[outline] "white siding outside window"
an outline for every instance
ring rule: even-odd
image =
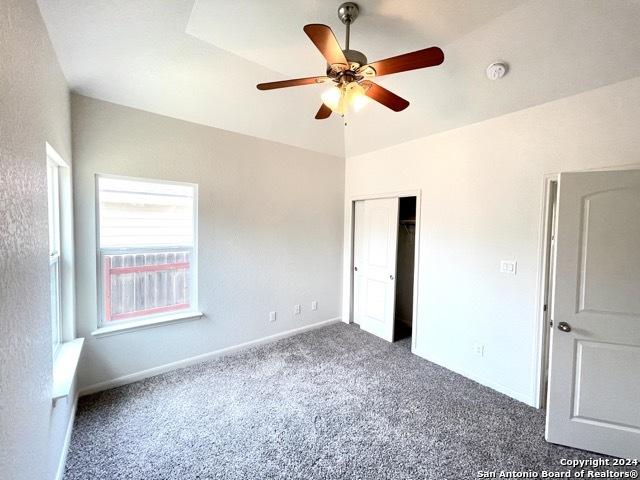
[[[97,175],[98,217],[98,246],[100,309],[100,327],[146,319],[162,319],[168,315],[193,312],[197,309],[196,282],[196,251],[197,185],[153,180]]]

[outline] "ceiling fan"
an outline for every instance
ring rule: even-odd
[[[309,77],[257,84],[258,90],[268,90],[303,85],[326,83],[332,83],[332,88],[322,94],[322,104],[315,117],[317,119],[327,119],[333,111],[342,116],[350,110],[358,111],[370,98],[397,112],[402,111],[410,105],[408,101],[371,81],[375,77],[440,65],[444,60],[444,54],[440,48],[432,47],[369,63],[365,55],[359,51],[350,49],[350,27],[359,15],[359,7],[355,2],[345,2],[338,8],[338,17],[346,27],[346,42],[344,51],[340,46],[333,32],[329,26],[321,24],[307,24],[303,29],[327,61],[326,76]]]

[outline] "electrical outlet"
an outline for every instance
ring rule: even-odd
[[[273,311],[269,313],[269,322],[275,322],[276,320],[276,313],[277,312]]]
[[[484,355],[484,345],[479,343],[475,343],[473,347],[473,351],[476,356],[483,357]]]
[[[311,304],[311,310],[316,311],[318,308],[318,302],[316,301],[312,301]]]
[[[514,259],[514,261],[502,260],[500,263],[500,272],[503,273],[514,275],[516,275],[517,267],[517,263]]]
[[[297,304],[294,307],[294,314],[296,315],[300,315],[301,313],[301,305]]]

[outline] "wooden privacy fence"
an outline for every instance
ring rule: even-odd
[[[109,322],[186,309],[190,307],[189,277],[190,261],[190,252],[185,251],[177,252],[143,252],[103,255],[105,321]]]

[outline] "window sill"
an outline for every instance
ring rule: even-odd
[[[52,398],[54,402],[59,399],[66,397],[71,393],[71,389],[76,373],[78,364],[84,341],[84,338],[80,338],[67,342],[61,344],[55,357],[53,364],[53,377]]]
[[[142,320],[113,325],[99,328],[91,333],[91,335],[98,338],[108,336],[120,334],[150,328],[192,320],[203,318],[204,314],[200,312],[181,312],[176,314],[161,316],[163,317]]]

